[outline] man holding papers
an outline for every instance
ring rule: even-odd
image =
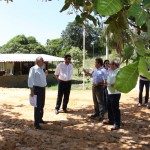
[[[41,129],[40,124],[41,123],[46,124],[44,123],[47,123],[42,120],[44,111],[45,99],[45,88],[47,84],[46,79],[46,73],[43,71],[44,61],[42,57],[37,57],[36,60],[36,65],[30,68],[28,80],[28,87],[29,87],[31,92],[30,95],[32,98],[35,95],[37,95],[37,103],[35,108],[34,106],[34,123],[35,129]]]

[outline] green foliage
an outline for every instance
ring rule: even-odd
[[[89,19],[87,16],[90,14],[96,19],[92,21],[95,24],[99,24],[94,22],[95,20],[99,23],[99,18],[97,19],[98,16],[107,16],[105,23],[107,25],[106,34],[108,38],[108,43],[111,48],[116,50],[116,51],[122,58],[122,62],[130,63],[130,64],[121,69],[118,75],[115,87],[120,91],[126,93],[133,89],[137,82],[138,75],[141,74],[149,78],[149,75],[146,68],[150,68],[150,61],[149,57],[150,53],[150,40],[149,42],[150,34],[150,0],[83,0],[82,5],[78,5],[77,1],[79,2],[79,0],[74,1],[75,0],[69,0],[70,7],[74,7],[74,9],[78,16],[78,21],[84,23],[85,19]],[[92,14],[93,11],[96,15],[96,16]],[[90,4],[87,5],[88,1]],[[90,6],[90,9],[87,7]]]
[[[146,23],[147,26],[148,36],[150,39],[150,19],[148,19]]]
[[[145,10],[146,9],[150,9],[150,1],[148,0],[143,0]]]
[[[133,53],[134,47],[129,45],[130,46],[125,47],[124,50],[123,61],[122,59],[123,63],[125,59],[126,63],[129,61],[128,60],[132,57]]]
[[[28,36],[30,37],[27,37],[27,40],[29,44],[32,44],[37,43],[36,38],[32,36]]]
[[[149,67],[148,69],[148,67],[149,65],[147,61],[150,60],[150,57],[147,58],[141,57],[139,61],[138,70],[139,70],[139,74],[148,78],[149,80],[150,78],[150,74],[148,72]]]
[[[139,40],[135,42],[136,48],[137,53],[141,56],[144,56],[145,54],[144,44],[142,40]]]
[[[122,4],[120,0],[96,0],[94,4],[94,6],[98,13],[102,15],[107,16],[113,15],[120,11],[122,8]]]
[[[147,69],[150,68],[150,40],[149,42],[150,34],[150,0],[82,0],[65,0],[65,3],[61,10],[61,12],[66,10],[72,8],[77,15],[75,20],[80,24],[79,26],[71,24],[67,26],[66,31],[63,32],[62,37],[63,43],[63,47],[54,49],[55,54],[62,54],[67,53],[72,46],[82,48],[82,27],[81,23],[84,23],[86,25],[86,42],[86,50],[90,51],[92,48],[91,43],[94,42],[94,51],[101,47],[97,44],[100,43],[97,35],[101,35],[97,29],[93,31],[92,29],[95,28],[85,23],[87,19],[91,21],[96,25],[100,25],[100,19],[102,16],[107,17],[105,23],[108,25],[106,33],[108,38],[108,42],[111,43],[112,48],[115,48],[117,53],[122,57],[123,62],[130,62],[130,64],[121,69],[117,77],[117,80],[115,86],[119,91],[127,93],[135,87],[139,74],[140,74],[149,78],[149,74],[147,73]],[[0,52],[8,52],[15,53],[13,52],[22,53],[36,53],[41,52],[45,50],[39,43],[29,43],[28,39],[23,36],[17,37],[17,39],[9,42],[5,45],[0,48]],[[143,35],[146,35],[147,39],[144,39]],[[50,52],[48,47],[46,51]],[[8,2],[12,0],[10,0],[4,0]]]
[[[23,35],[18,35],[16,36],[9,41],[4,45],[1,47],[0,48],[0,53],[37,53],[35,54],[45,53],[45,54],[47,53],[44,46],[43,46],[39,43],[36,41],[35,37],[32,36],[26,37]]]
[[[61,52],[63,47],[63,42],[61,38],[57,38],[59,39],[48,40],[50,39],[47,40],[46,50],[49,55],[58,56],[62,56]]]
[[[124,67],[120,69],[120,72],[118,73],[116,81],[118,81],[115,84],[115,88],[120,90],[122,92],[127,93],[135,87],[137,82],[138,76],[138,63],[137,61]]]
[[[76,62],[73,62],[74,67],[78,69],[78,76],[80,73],[80,69],[82,65],[83,59],[83,54],[82,56],[83,52],[77,47],[71,47],[70,51],[67,53],[70,54],[75,61]]]
[[[142,9],[140,5],[136,3],[135,3],[129,8],[128,13],[129,18],[130,16],[135,17],[135,21],[138,26],[142,26],[147,20],[149,15],[147,13],[144,9]]]
[[[81,24],[77,24],[77,22],[72,22],[68,24],[66,28],[62,33],[62,37],[63,45],[64,46],[63,49],[69,50],[72,46],[75,47],[79,47],[82,51],[83,47],[83,26]],[[103,54],[104,45],[102,45],[100,44],[101,28],[96,28],[96,27],[92,25],[87,22],[85,28],[86,28],[85,43],[85,49],[86,49],[88,54],[92,53],[93,51],[93,47],[91,43],[94,43],[94,49],[95,53]]]

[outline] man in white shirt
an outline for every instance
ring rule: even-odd
[[[108,93],[108,100],[107,104],[108,108],[108,121],[103,123],[106,125],[113,125],[115,126],[111,128],[111,131],[120,129],[121,119],[121,115],[119,106],[119,102],[121,97],[121,92],[119,92],[116,88],[115,90],[114,83],[115,85],[117,75],[120,69],[119,68],[119,64],[116,60],[112,60],[110,64],[110,68],[109,73],[107,77],[107,84],[106,82]]]
[[[65,113],[67,113],[67,105],[69,101],[69,97],[71,88],[71,79],[73,71],[73,65],[71,63],[71,55],[65,55],[64,60],[64,62],[60,63],[56,68],[55,73],[54,73],[58,81],[58,93],[56,105],[55,109],[55,113],[57,114],[59,113],[60,105],[61,107],[62,97],[63,99],[63,103],[62,108]]]
[[[41,129],[40,125],[38,124],[43,123],[43,124],[47,123],[42,120],[44,111],[43,108],[44,110],[45,100],[45,88],[47,84],[46,79],[46,73],[43,71],[44,61],[42,57],[37,57],[36,60],[36,65],[30,68],[28,80],[28,87],[29,87],[31,92],[30,95],[32,96],[37,95],[37,107],[34,107],[34,125],[36,129]]]

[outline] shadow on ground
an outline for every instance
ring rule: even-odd
[[[84,107],[74,108],[70,108],[68,114],[58,114],[61,115],[65,115],[65,119],[59,120],[49,121],[47,125],[42,125],[43,130],[35,130],[33,127],[33,121],[29,121],[28,118],[24,119],[18,119],[22,112],[15,113],[11,111],[15,108],[11,105],[3,104],[0,108],[0,149],[3,150],[56,150],[97,150],[128,149],[135,149],[148,150],[150,146],[150,119],[149,121],[150,112],[145,112],[145,108],[143,107],[140,109],[130,104],[121,104],[122,120],[122,129],[115,131],[111,132],[110,130],[111,126],[105,126],[100,122],[96,120],[91,120],[88,114],[91,114],[93,110],[93,105],[88,105]],[[24,105],[19,105],[15,106],[22,108],[27,107]]]

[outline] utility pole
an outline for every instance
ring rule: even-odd
[[[83,68],[85,68],[85,25],[83,23]],[[83,71],[83,90],[85,90],[85,73]]]
[[[83,68],[85,68],[85,22],[83,22]],[[83,90],[85,90],[85,73],[83,71]],[[85,10],[85,1],[83,0],[83,13]]]
[[[93,48],[93,59],[94,57],[94,42],[91,43],[91,44]]]
[[[108,46],[108,42],[107,33],[106,36],[106,59],[109,59],[109,53]]]

